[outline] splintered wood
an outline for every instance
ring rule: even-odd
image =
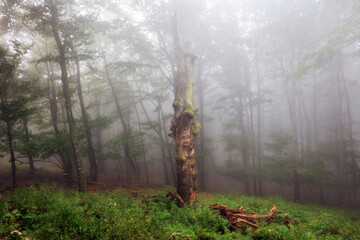
[[[249,213],[251,212],[246,211],[242,206],[238,209],[229,209],[222,205],[218,204],[213,204],[211,208],[216,211],[220,211],[219,212],[220,215],[227,219],[230,225],[235,228],[244,228],[248,226],[255,228],[259,228],[259,227],[256,223],[256,221],[263,220],[270,221],[268,222],[274,221],[274,219],[277,214],[277,210],[275,204],[273,207],[267,215],[260,215],[254,212]]]

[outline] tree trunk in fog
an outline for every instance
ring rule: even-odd
[[[168,134],[167,136],[166,132],[167,130],[166,126],[166,122],[164,114],[161,107],[160,111],[161,111],[162,120],[162,124],[163,130],[165,134],[164,133],[165,138],[165,142],[168,155],[170,162],[170,167],[172,174],[174,186],[176,185],[176,173],[174,167],[174,162],[175,162],[173,157],[172,156],[171,150],[169,146]]]
[[[51,118],[51,122],[54,130],[55,136],[59,136],[60,132],[58,126],[58,116],[57,118],[58,112],[56,90],[53,77],[54,76],[53,72],[53,68],[52,64],[46,61],[44,63],[46,69],[47,75],[47,98],[48,98],[50,114]],[[70,158],[63,152],[67,151],[63,148],[61,148],[58,152],[58,154],[60,158],[61,166],[67,181],[68,186],[71,186],[74,181],[73,179],[72,172],[72,165],[71,158]],[[43,56],[40,50],[39,49],[39,53],[42,58]],[[46,51],[47,49],[47,44],[45,41]],[[66,129],[65,127],[64,132]]]
[[[157,119],[157,126],[153,128],[152,128],[156,133],[159,137],[160,141],[161,154],[164,162],[163,163],[163,167],[165,179],[165,184],[168,185],[170,184],[167,167],[167,165],[165,161],[167,157],[166,155],[166,151],[164,150],[168,149],[168,142],[166,134],[165,135],[165,142],[162,131],[164,130],[165,134],[167,129],[163,128],[165,125],[164,120],[164,116],[162,110],[162,106],[160,101],[158,101],[158,106],[157,104],[156,109],[158,110]],[[140,100],[139,102],[147,119],[150,124],[151,120],[143,103],[143,98],[141,92],[141,91],[138,86],[139,96],[140,94]],[[168,152],[169,159],[171,160],[171,154],[172,153]],[[140,122],[140,118],[138,114],[138,118]],[[136,110],[136,105],[135,108]],[[140,129],[140,124],[139,127]]]
[[[292,175],[293,173],[293,182],[294,200],[296,201],[300,200],[300,184],[297,167],[298,167],[299,156],[298,145],[296,119],[296,98],[295,87],[295,83],[292,79],[291,82],[291,88],[292,86],[291,92],[288,87],[288,82],[285,83],[286,88],[286,92],[288,103],[292,133],[292,137],[293,145],[292,143],[294,161]]]
[[[249,130],[250,136],[251,156],[252,168],[254,172],[252,175],[253,187],[253,194],[256,195],[258,194],[257,188],[258,184],[257,183],[257,179],[255,174],[256,168],[256,144],[254,128],[254,122],[253,103],[253,98],[251,90],[251,88],[249,85],[249,111],[250,111],[249,115],[250,131]],[[251,85],[251,83],[248,84]]]
[[[127,132],[130,130],[127,123],[126,124],[125,118],[122,112],[121,108],[116,92],[115,87],[111,78],[110,75],[106,59],[104,55],[104,60],[106,76],[108,82],[111,89],[114,100],[119,117],[123,127],[123,132]],[[123,147],[126,169],[126,176],[128,181],[130,180],[132,175],[135,175],[135,178],[138,178],[138,172],[135,164],[130,156],[129,143],[125,143],[124,142]]]
[[[77,54],[73,48],[74,55],[75,54],[76,76],[76,80],[78,96],[79,98],[83,122],[86,136],[87,143],[88,157],[90,165],[90,176],[93,181],[97,181],[97,167],[95,151],[92,138],[92,130],[89,123],[89,119],[88,114],[86,110],[85,103],[84,104],[82,89],[80,71],[80,65],[79,60]]]
[[[204,100],[204,93],[205,87],[203,83],[202,74],[202,64],[200,63],[199,62],[197,70],[198,69],[197,79],[196,84],[197,82],[197,91],[199,99],[199,108],[200,110],[199,119],[201,127],[199,136],[200,138],[200,154],[199,158],[198,165],[200,170],[198,174],[198,184],[200,189],[202,190],[206,190],[206,181],[205,160],[205,140],[204,119],[204,107],[205,109]]]
[[[193,97],[192,90],[194,82],[193,69],[196,57],[197,56],[192,53],[190,44],[187,44],[185,51],[181,46],[180,39],[177,27],[177,17],[175,13],[173,20],[174,36],[176,63],[175,90],[175,98],[173,104],[174,112],[174,116],[171,122],[171,137],[175,140],[176,150],[177,174],[177,192],[185,202],[191,205],[196,201],[196,167],[194,145],[194,139],[199,132],[200,125],[196,120],[195,114],[197,110],[193,102]]]
[[[141,141],[144,142],[143,137],[143,132],[141,126],[141,121],[140,117],[136,104],[134,104],[135,110],[136,115],[138,119],[138,129],[139,127]],[[151,183],[149,181],[148,169],[147,168],[146,156],[144,154],[143,159],[143,161],[145,173],[146,179],[147,184]],[[140,100],[141,102],[141,99]]]
[[[161,148],[161,153],[163,165],[164,174],[165,178],[165,185],[169,185],[170,184],[168,172],[167,165],[167,160],[165,150],[165,143],[162,131],[161,117],[160,113],[161,114],[160,110],[162,107],[160,101],[159,104],[157,107],[157,125],[158,129],[157,132],[160,140]]]
[[[256,57],[255,57],[257,85],[257,97],[258,101],[257,108],[257,138],[256,142],[257,146],[256,152],[256,156],[258,163],[258,167],[261,171],[262,167],[262,162],[261,155],[262,157],[261,138],[261,111],[261,82],[259,68],[259,61],[258,50],[256,50]],[[258,191],[260,196],[263,196],[262,181],[260,178],[258,181]]]
[[[239,123],[241,134],[241,138],[243,142],[241,145],[242,158],[245,169],[249,169],[250,159],[250,143],[248,135],[245,127],[244,118],[243,94],[240,86],[238,90],[239,92],[239,105],[237,109],[239,117]],[[245,190],[246,194],[250,195],[251,193],[251,185],[247,175],[246,177],[245,175],[245,181],[244,179],[245,186]]]
[[[311,128],[310,119],[304,96],[304,92],[300,83],[299,88],[299,101],[301,104],[300,108],[301,106],[303,113],[303,119],[305,119],[305,126],[304,133],[305,131],[306,144],[303,145],[305,145],[307,156],[312,150],[312,145],[311,132]]]
[[[55,87],[54,82],[55,81],[51,80],[51,94],[49,91],[49,102],[51,115],[51,119],[54,131],[56,136],[59,136],[60,132],[58,128],[57,117],[58,108],[57,105],[56,91]],[[59,156],[62,163],[64,173],[67,180],[69,187],[74,182],[73,175],[73,171],[72,162],[71,158],[67,156],[67,155],[63,153],[66,151],[65,148],[62,147],[59,152]],[[50,79],[52,75],[48,75]],[[66,131],[66,128],[63,130]]]
[[[358,185],[357,176],[358,167],[356,159],[355,142],[356,142],[353,136],[353,130],[352,123],[353,125],[350,103],[349,95],[345,77],[344,75],[343,66],[341,63],[340,70],[340,78],[342,82],[344,91],[345,102],[346,108],[346,112],[348,120],[348,130],[350,153],[350,161],[351,165],[350,169],[351,177],[351,186],[352,192],[351,201],[356,201],[357,193],[357,189]]]
[[[23,119],[24,132],[25,136],[25,143],[28,144],[30,143],[30,135],[28,127],[28,118],[26,115]],[[28,153],[29,166],[31,175],[31,178],[34,178],[35,176],[35,171],[33,158],[32,154]]]
[[[336,56],[336,60],[335,65],[336,63],[335,71],[336,69],[335,81],[336,95],[337,99],[336,106],[336,140],[338,152],[337,171],[337,175],[339,183],[338,190],[338,204],[344,204],[344,197],[345,193],[344,189],[345,185],[345,163],[346,159],[344,155],[345,146],[344,137],[344,125],[343,121],[342,96],[341,82],[340,75],[340,55]]]
[[[95,144],[96,152],[96,157],[98,164],[97,169],[99,174],[100,173],[105,173],[105,158],[103,150],[103,144],[102,133],[101,128],[95,128],[95,132],[96,146]],[[100,116],[101,115],[100,110],[100,103],[98,100],[97,95],[96,97],[96,101],[97,103],[95,107],[96,116]]]
[[[13,142],[12,128],[10,122],[8,121],[6,121],[7,130],[6,131],[8,132],[6,132],[8,144],[10,155],[11,168],[12,178],[12,187],[13,191],[17,186],[16,171],[16,169],[15,156]],[[6,113],[4,112],[9,111],[6,109],[2,109],[2,113],[5,115]]]
[[[66,113],[69,129],[70,140],[73,151],[74,159],[76,167],[78,181],[79,191],[86,191],[87,186],[86,185],[86,178],[84,169],[82,165],[82,161],[80,155],[80,150],[77,138],[76,129],[72,111],[72,106],[71,101],[70,90],[68,81],[65,54],[65,48],[61,41],[58,29],[58,13],[55,4],[50,0],[50,5],[51,19],[50,23],[52,28],[52,32],[56,42],[59,54],[59,62],[61,70],[61,79],[63,87],[63,91],[65,103]]]
[[[313,120],[314,130],[313,128],[314,136],[314,145],[315,161],[321,161],[321,165],[324,166],[324,163],[322,159],[318,159],[319,157],[319,139],[318,130],[317,111],[317,78],[316,73],[315,71],[312,75],[313,81]],[[323,184],[321,180],[317,181],[317,185],[319,192],[319,196],[320,204],[325,204],[324,189]]]
[[[96,156],[98,163],[98,168],[97,168],[99,173],[105,173],[105,158],[103,150],[103,142],[102,138],[101,129],[95,129],[95,133],[96,145],[95,144],[96,152]]]

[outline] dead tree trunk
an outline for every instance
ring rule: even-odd
[[[176,63],[175,90],[175,98],[173,103],[174,113],[170,128],[171,132],[170,136],[174,139],[176,147],[177,177],[177,191],[184,201],[191,205],[196,201],[196,173],[197,175],[194,153],[194,139],[199,132],[200,125],[196,120],[195,114],[198,109],[194,106],[193,99],[192,90],[194,82],[193,69],[196,57],[196,55],[192,53],[190,44],[187,45],[185,50],[182,48],[177,27],[177,17],[175,12],[173,20],[174,36]]]

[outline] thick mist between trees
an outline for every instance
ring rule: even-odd
[[[185,0],[181,1],[109,0],[1,0],[0,81],[0,188],[55,181],[70,185],[78,183],[80,190],[88,184],[110,184],[116,186],[134,184],[154,186],[169,185],[176,186],[176,173],[175,146],[170,129],[177,104],[175,79],[179,70],[177,63],[174,36],[174,12],[177,12],[177,29],[182,45],[194,62],[192,90],[195,108],[191,110],[200,126],[192,126],[194,137],[198,191],[231,192],[261,196],[280,195],[297,201],[360,207],[360,95],[360,3],[355,0],[276,0],[272,1],[252,0]]]

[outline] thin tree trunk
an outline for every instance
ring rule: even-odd
[[[257,101],[258,99],[257,109],[257,150],[256,150],[258,165],[258,167],[261,171],[262,167],[262,161],[261,157],[262,153],[261,142],[261,115],[261,82],[259,70],[259,58],[257,50],[256,52],[256,60],[255,58],[256,63],[256,67],[257,87]],[[258,181],[258,187],[259,195],[263,197],[262,181],[260,178]]]
[[[315,143],[314,147],[315,157],[315,161],[321,161],[321,165],[324,166],[323,160],[322,159],[318,159],[319,157],[319,139],[318,130],[317,111],[317,82],[316,72],[314,72],[312,76],[313,78],[313,112],[314,110],[313,115],[314,135],[314,143]],[[320,204],[324,205],[325,203],[324,191],[323,186],[322,180],[320,179],[317,183],[319,192],[319,196]]]
[[[102,138],[101,129],[95,129],[96,149],[96,154],[98,162],[98,173],[105,173],[105,158],[103,150],[103,142]]]
[[[95,144],[96,152],[96,158],[98,162],[98,169],[97,167],[98,173],[105,173],[105,158],[103,150],[102,129],[98,127],[99,128],[95,128],[95,132],[96,146]],[[100,117],[101,116],[100,107],[100,102],[98,98],[98,96],[96,96],[96,101],[97,103],[95,107],[95,113],[97,117]]]
[[[254,173],[252,174],[253,194],[256,195],[258,194],[257,187],[257,180],[255,172],[256,170],[256,148],[254,126],[254,122],[253,103],[253,98],[251,90],[251,85],[250,78],[249,76],[248,90],[249,94],[248,99],[249,97],[249,105],[248,107],[249,111],[248,113],[249,117],[248,119],[250,128],[249,135],[250,140],[251,156],[252,170],[253,168]]]
[[[23,123],[25,134],[25,143],[28,144],[30,143],[30,135],[28,127],[28,119],[26,115],[23,119]],[[31,178],[34,178],[35,176],[35,171],[33,158],[32,154],[28,153],[29,167],[30,168]]]
[[[163,136],[161,122],[161,118],[160,113],[161,103],[158,103],[160,104],[156,107],[158,108],[157,119],[158,135],[160,139],[160,141],[161,147],[160,145],[161,150],[163,166],[164,173],[165,179],[165,185],[169,185],[170,184],[168,172],[167,167],[167,160],[165,150],[165,142]]]
[[[143,134],[141,126],[140,116],[138,110],[136,106],[136,103],[135,105],[134,104],[135,108],[136,115],[138,119],[138,124],[139,130],[141,135],[140,136],[142,142],[144,143]],[[149,178],[148,170],[147,168],[146,155],[144,155],[143,157],[144,171],[145,169],[146,181],[148,185],[150,183]]]
[[[353,195],[351,200],[355,203],[357,194],[357,188],[358,184],[357,177],[358,166],[356,161],[355,142],[353,135],[353,129],[352,125],[353,121],[352,120],[352,116],[350,104],[350,100],[345,78],[342,64],[341,63],[340,70],[340,80],[342,81],[345,99],[346,111],[347,116],[348,120],[349,137],[350,153],[351,166],[350,170],[352,181],[351,186]]]
[[[204,119],[204,107],[205,109],[204,100],[204,87],[202,75],[202,64],[200,63],[198,64],[197,85],[197,91],[199,99],[199,106],[200,112],[199,117],[200,125],[202,126],[200,130],[200,150],[199,165],[198,163],[199,169],[199,175],[198,173],[199,181],[198,179],[200,189],[202,190],[206,190],[206,181],[205,160],[205,140]]]
[[[59,136],[60,132],[58,127],[57,120],[58,109],[57,102],[56,90],[53,78],[53,67],[51,63],[45,62],[44,63],[47,74],[47,86],[48,90],[47,92],[47,96],[49,103],[49,108],[51,117],[51,121],[55,134],[55,136]],[[63,154],[67,151],[62,147],[58,152],[60,159],[63,172],[68,184],[68,186],[71,186],[74,182],[72,174],[72,169],[71,158],[70,158],[65,154]],[[41,57],[43,57],[40,50],[39,49],[39,53]],[[47,48],[47,43],[45,42],[46,50]],[[66,131],[66,128],[63,130]]]
[[[16,169],[15,157],[14,150],[13,142],[12,129],[10,124],[7,120],[6,124],[7,126],[7,136],[9,148],[10,155],[10,159],[12,172],[12,189],[14,190],[17,186]]]
[[[239,123],[241,135],[242,141],[243,139],[243,143],[241,146],[242,158],[245,169],[249,168],[250,160],[250,155],[249,146],[250,146],[249,142],[249,138],[247,132],[245,128],[244,119],[244,112],[243,99],[243,95],[240,87],[238,91],[239,91],[239,105],[237,109],[238,110],[239,118]],[[251,195],[251,185],[247,175],[246,177],[245,175],[245,181],[244,179],[245,187],[245,191],[247,195]]]
[[[298,165],[298,159],[299,155],[298,148],[297,131],[296,122],[296,108],[295,110],[296,105],[295,84],[292,80],[291,82],[292,87],[291,91],[291,95],[288,87],[287,82],[285,83],[286,89],[286,93],[287,97],[290,116],[290,120],[292,132],[292,141],[293,141],[292,145],[294,158],[293,173],[293,182],[294,200],[296,201],[300,200],[300,185],[298,173],[297,169]]]
[[[104,55],[104,60],[106,76],[108,82],[111,89],[114,100],[119,117],[123,127],[123,131],[127,133],[130,130],[125,120],[125,118],[122,112],[121,108],[116,92],[115,87],[109,73],[107,62],[105,57]],[[135,174],[136,179],[137,178],[136,173],[136,167],[130,155],[129,147],[129,143],[125,143],[124,142],[123,147],[126,169],[126,176],[128,181],[130,180],[132,175]]]
[[[344,201],[344,197],[345,173],[345,161],[344,152],[345,148],[344,139],[344,122],[343,124],[342,94],[340,74],[340,56],[337,56],[336,63],[336,72],[335,83],[337,100],[336,104],[337,108],[336,117],[336,125],[337,145],[338,151],[337,172],[338,180],[340,184],[338,187],[338,203],[343,205]]]
[[[83,122],[87,141],[88,155],[90,166],[90,176],[93,181],[97,181],[97,165],[96,160],[95,151],[92,138],[92,130],[89,123],[89,119],[88,115],[83,98],[81,81],[80,72],[80,64],[77,56],[75,57],[76,73],[76,79],[78,96],[79,98],[82,115]],[[73,50],[76,56],[78,54]]]
[[[170,162],[170,169],[172,174],[174,186],[176,186],[176,173],[175,171],[173,162],[175,162],[172,156],[170,147],[169,146],[168,134],[167,136],[166,132],[167,128],[166,127],[166,122],[164,114],[161,107],[160,112],[161,112],[162,124],[163,130],[165,134],[164,133],[165,138],[165,142],[168,155]]]
[[[299,85],[299,101],[303,110],[304,115],[303,117],[305,120],[305,127],[306,145],[306,153],[309,154],[312,150],[312,145],[313,145],[311,140],[311,127],[309,115],[304,96],[302,87],[303,86]]]
[[[67,71],[65,55],[65,49],[62,43],[59,35],[58,26],[58,13],[55,5],[53,1],[50,1],[51,20],[50,24],[51,24],[53,36],[55,39],[59,53],[59,62],[61,70],[61,79],[63,86],[63,93],[64,95],[66,112],[69,129],[70,140],[73,151],[74,159],[77,171],[77,175],[78,181],[79,191],[86,191],[87,186],[86,185],[86,180],[85,173],[80,155],[80,151],[78,142],[77,137],[75,124],[72,111],[72,106],[71,101],[70,90],[67,75]]]

